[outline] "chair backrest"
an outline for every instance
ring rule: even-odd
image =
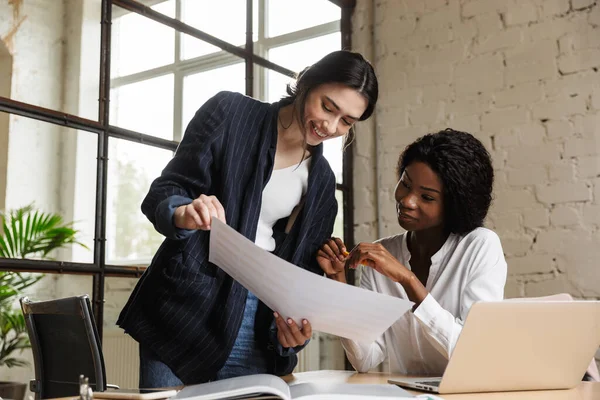
[[[22,311],[24,315],[33,353],[36,380],[30,382],[31,391],[35,393],[36,400],[46,398],[56,398],[79,395],[79,376],[83,375],[88,378],[90,386],[94,392],[106,390],[105,369],[100,340],[93,316],[88,295],[46,301],[32,302],[26,296],[20,299]]]

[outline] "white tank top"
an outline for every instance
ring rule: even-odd
[[[268,251],[274,251],[276,244],[273,235],[273,227],[278,220],[290,216],[295,206],[299,204],[302,197],[306,192],[308,180],[309,168],[311,158],[310,157],[302,161],[301,165],[295,164],[286,168],[273,170],[269,181],[263,190],[261,208],[256,235],[255,244]]]

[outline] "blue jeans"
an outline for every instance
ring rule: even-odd
[[[161,361],[159,359],[150,349],[140,344],[139,349],[140,363],[139,388],[160,388],[178,386],[183,386],[182,382],[168,366]]]
[[[258,298],[250,292],[248,292],[242,323],[232,350],[222,368],[217,373],[215,379],[218,380],[247,375],[265,373],[269,373],[267,365],[266,355],[256,342],[254,332],[255,317],[258,305]],[[158,358],[153,351],[140,344],[140,369],[139,388],[154,388],[178,386],[184,385],[171,369]]]
[[[259,300],[253,293],[248,292],[241,326],[237,337],[231,352],[222,368],[217,373],[216,379],[218,380],[247,375],[264,373],[268,373],[267,362],[266,356],[263,351],[259,346],[255,338],[255,318]]]

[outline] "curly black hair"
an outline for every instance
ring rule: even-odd
[[[439,132],[425,135],[406,147],[399,159],[397,169],[399,179],[408,165],[414,162],[422,162],[428,165],[440,178],[443,184],[445,225],[445,229],[448,233],[465,234],[482,225],[491,204],[494,175],[491,158],[489,153],[481,142],[471,134],[448,128]]]

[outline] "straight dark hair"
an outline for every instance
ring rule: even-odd
[[[373,113],[378,97],[378,82],[372,65],[359,53],[341,50],[330,53],[314,64],[306,68],[298,74],[296,81],[287,86],[287,95],[281,100],[284,105],[295,103],[295,116],[299,121],[305,135],[306,131],[304,117],[306,100],[310,91],[323,84],[334,83],[339,83],[355,90],[366,98],[368,102],[366,109],[359,119],[361,121],[368,119]]]

